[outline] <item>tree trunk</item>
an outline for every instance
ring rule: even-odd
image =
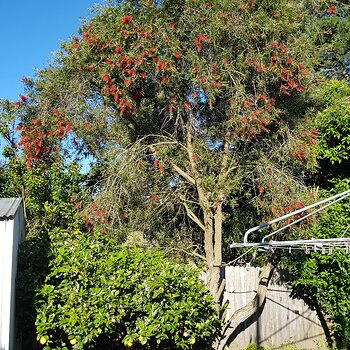
[[[328,345],[330,349],[335,349],[337,348],[336,344],[336,340],[333,333],[332,332],[332,324],[327,317],[323,312],[316,298],[313,298],[313,303],[317,314],[325,334],[326,340]]]
[[[222,350],[234,339],[231,339],[235,336],[235,332],[240,325],[250,317],[259,311],[264,304],[266,299],[266,295],[273,268],[271,261],[268,261],[263,267],[260,276],[258,288],[255,296],[247,305],[236,311],[234,313],[229,320],[224,323],[221,334],[220,338],[215,343],[213,348],[217,350]]]

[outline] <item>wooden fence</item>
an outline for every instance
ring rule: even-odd
[[[286,281],[283,271],[275,271],[268,287],[266,302],[261,313],[256,318],[256,314],[244,324],[241,331],[235,339],[230,349],[241,349],[252,343],[269,347],[275,349],[279,349],[284,345],[292,342],[301,348],[308,349],[317,349],[326,343],[323,329],[315,311],[312,311],[302,300],[294,299],[290,297],[291,288]],[[234,311],[244,306],[255,296],[259,280],[259,268],[244,266],[246,267],[225,267],[222,272],[225,276],[226,280],[226,289],[224,293],[224,300],[229,300],[229,308],[227,311],[227,317],[230,317]]]

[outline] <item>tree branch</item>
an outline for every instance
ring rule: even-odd
[[[217,342],[215,348],[218,350],[223,350],[236,330],[238,326],[250,317],[255,314],[264,303],[266,299],[266,295],[273,268],[271,261],[268,261],[262,269],[261,273],[258,287],[257,292],[254,298],[245,306],[235,311],[228,321],[226,321],[221,334],[221,338]]]
[[[185,198],[183,196],[179,195],[186,210],[188,217],[193,221],[204,231],[205,231],[205,227],[203,223],[201,221],[193,212],[189,207],[187,203]]]

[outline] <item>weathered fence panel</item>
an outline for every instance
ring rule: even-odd
[[[283,271],[275,271],[269,285],[266,302],[261,313],[258,317],[254,317],[246,322],[232,344],[231,349],[241,349],[251,343],[267,346],[276,349],[287,343],[292,342],[302,348],[311,349],[315,349],[321,344],[325,344],[325,338],[323,329],[315,311],[312,311],[302,300],[292,299],[290,296],[291,289],[285,280]],[[223,270],[226,280],[226,289],[224,295],[224,300],[229,300],[229,308],[227,311],[227,317],[230,317],[234,311],[246,305],[255,295],[259,281],[259,268],[253,267],[236,267],[230,266]]]

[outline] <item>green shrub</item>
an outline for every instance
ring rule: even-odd
[[[38,340],[43,343],[44,349],[66,349],[72,346],[76,349],[112,349],[129,347],[135,349],[203,349],[210,343],[220,324],[216,316],[217,312],[212,299],[199,278],[199,271],[163,257],[159,251],[139,248],[129,248],[116,245],[112,240],[99,234],[81,233],[78,229],[72,232],[56,230],[51,235],[51,254],[50,271],[42,288],[37,294],[37,328]]]

